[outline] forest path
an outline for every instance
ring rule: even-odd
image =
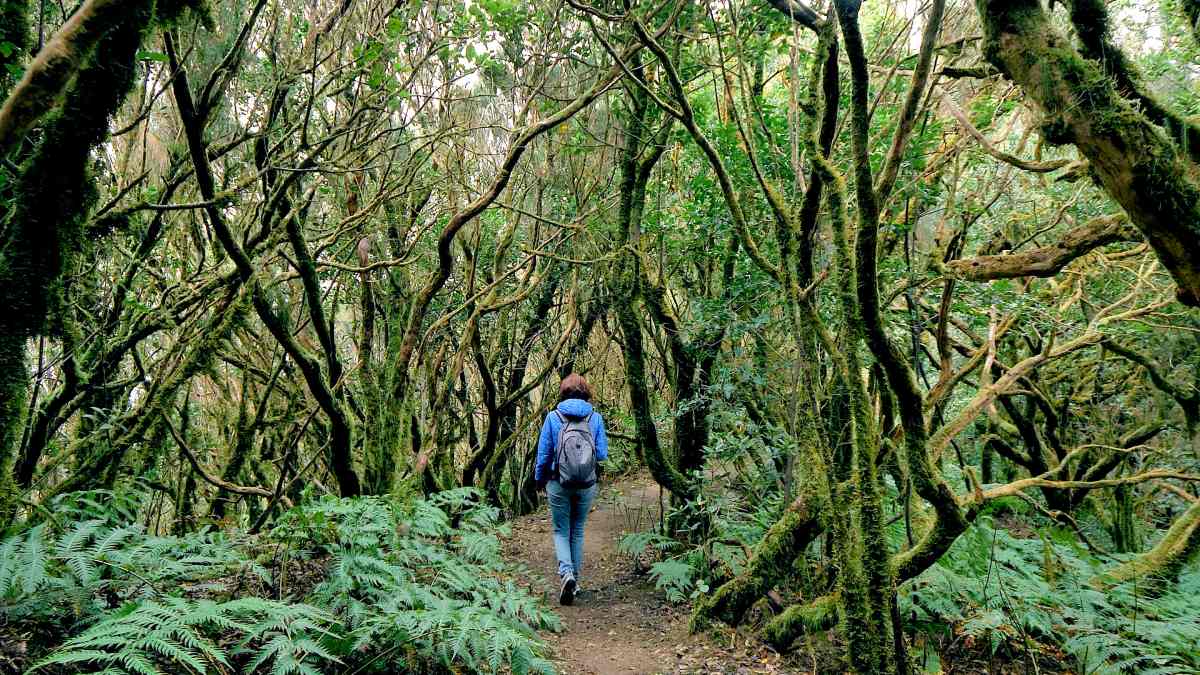
[[[659,487],[644,474],[603,484],[585,529],[583,591],[572,607],[557,607],[557,572],[548,511],[544,501],[537,512],[512,521],[512,536],[504,540],[506,559],[528,567],[530,587],[544,589],[544,596],[562,617],[562,633],[544,632],[543,637],[553,650],[556,667],[565,675],[587,675],[703,673],[729,675],[806,672],[788,664],[757,641],[726,631],[720,645],[714,636],[688,634],[689,604],[671,605],[646,575],[636,575],[632,559],[617,549],[623,535],[652,527],[659,517]]]

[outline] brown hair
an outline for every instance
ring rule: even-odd
[[[560,402],[567,399],[581,399],[586,401],[590,401],[591,395],[591,390],[587,381],[579,374],[571,373],[561,380],[559,400]]]

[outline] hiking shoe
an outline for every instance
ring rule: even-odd
[[[577,584],[575,578],[571,575],[564,575],[560,589],[559,601],[561,605],[568,606],[573,605]]]

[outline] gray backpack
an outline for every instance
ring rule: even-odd
[[[556,451],[556,458],[558,481],[563,487],[584,488],[594,485],[597,480],[597,465],[595,455],[595,443],[590,427],[591,414],[581,419],[568,419],[556,410],[562,424]]]

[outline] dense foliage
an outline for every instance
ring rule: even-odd
[[[25,638],[28,654],[54,650],[30,665],[30,672],[62,672],[62,667],[83,663],[108,673],[207,672],[319,673],[326,672],[448,672],[458,667],[484,672],[552,672],[535,629],[556,629],[558,620],[521,586],[518,572],[499,561],[497,509],[479,503],[477,492],[462,489],[400,504],[381,498],[340,499],[331,496],[307,501],[283,514],[275,526],[260,534],[230,536],[207,528],[182,535],[150,536],[136,514],[150,492],[116,494],[100,491],[65,495],[45,512],[45,521],[0,543],[3,561],[0,571],[0,615],[6,623],[6,639]]]
[[[1190,0],[846,0],[411,2],[388,0],[83,0],[72,4],[0,0],[0,659],[40,672],[549,671],[551,657],[536,634],[557,624],[499,553],[502,521],[537,510],[536,433],[565,373],[585,374],[610,430],[615,471],[644,470],[671,498],[664,519],[622,543],[672,602],[691,603],[693,631],[740,626],[780,651],[808,650],[836,670],[889,675],[971,658],[1018,669],[1186,673],[1197,664],[1200,501],[1200,13]]]

